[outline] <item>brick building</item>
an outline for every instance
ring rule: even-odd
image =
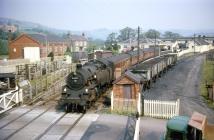
[[[41,47],[41,44],[36,40],[29,36],[25,34],[23,34],[21,35],[14,40],[9,43],[9,59],[20,59],[24,58],[24,48],[27,47]]]
[[[31,35],[31,37],[39,42],[40,42],[41,46],[40,47],[40,55],[41,57],[45,57],[52,52],[53,52],[54,56],[60,56],[64,55],[64,54],[66,51],[68,45],[67,44],[67,40],[61,37],[54,35],[50,34],[46,35],[45,34],[41,34],[35,33],[37,34],[29,34],[30,37]]]
[[[71,35],[70,37],[72,38],[64,38],[56,35],[50,34],[44,35],[46,34],[37,33],[33,33],[35,34],[23,34],[18,37],[14,40],[9,43],[9,58],[12,59],[24,58],[24,54],[23,51],[25,47],[39,47],[40,53],[40,57],[47,57],[52,51],[55,57],[56,56],[60,56],[64,55],[66,51],[68,46],[71,47],[71,51],[73,47],[75,51],[74,52],[84,51],[87,45],[87,40],[85,36]],[[72,44],[69,43],[72,42]]]

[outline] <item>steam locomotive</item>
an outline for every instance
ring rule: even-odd
[[[83,65],[80,64],[76,66],[76,71],[69,74],[66,81],[66,86],[63,87],[62,95],[60,100],[60,104],[64,106],[66,112],[71,111],[81,111],[85,112],[97,99],[112,83],[117,77],[116,70],[119,69],[121,73],[125,72],[126,70],[137,63],[156,56],[158,54],[158,50],[152,49],[148,49],[140,50],[139,52],[137,51],[131,51],[129,52],[116,55],[106,58],[102,58],[90,61]]]

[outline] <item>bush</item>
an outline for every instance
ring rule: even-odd
[[[1,40],[0,38],[0,55],[8,55],[8,42],[5,40]]]

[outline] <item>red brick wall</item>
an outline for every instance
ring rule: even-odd
[[[9,59],[15,59],[24,58],[23,53],[23,48],[26,47],[40,47],[40,44],[39,43],[28,36],[26,35],[22,35],[20,36],[16,39],[14,41],[10,42],[9,47]],[[15,50],[17,51],[14,51]]]

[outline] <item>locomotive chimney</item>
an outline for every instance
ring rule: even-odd
[[[71,71],[76,74],[76,66],[77,68],[76,63],[72,63],[72,66]]]

